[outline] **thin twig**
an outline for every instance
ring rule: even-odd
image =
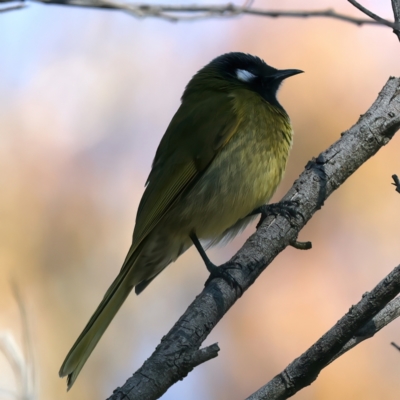
[[[396,349],[400,351],[400,347],[396,344],[397,343],[391,342],[391,345],[396,348]]]
[[[382,18],[377,15],[364,7],[355,0],[348,0],[351,4],[362,12],[371,17],[375,21],[387,26],[392,27],[393,31],[400,41],[400,0],[392,0],[392,6],[394,15],[395,23]]]
[[[355,0],[348,0],[351,4],[362,12],[367,15],[374,20],[379,23],[395,29],[395,25],[394,23],[383,18],[377,15],[360,4]]]
[[[145,18],[152,17],[165,19],[172,22],[185,21],[191,21],[197,19],[218,18],[230,18],[242,15],[249,15],[276,18],[280,17],[299,18],[312,18],[316,17],[331,18],[355,24],[359,26],[366,24],[371,25],[387,25],[370,19],[362,19],[353,17],[339,13],[331,9],[323,10],[300,11],[300,10],[287,11],[281,10],[267,10],[251,8],[253,1],[246,1],[243,6],[228,3],[223,5],[159,5],[140,3],[141,4],[120,1],[116,0],[32,0],[43,4],[73,6],[95,8],[102,8],[127,11],[132,15],[139,18]],[[0,0],[0,3],[9,2],[13,0]]]

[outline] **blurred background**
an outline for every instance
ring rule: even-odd
[[[140,296],[130,296],[93,353],[71,391],[66,394],[66,382],[58,377],[59,366],[119,270],[129,246],[136,213],[156,147],[176,109],[185,86],[195,72],[219,54],[237,50],[258,55],[276,68],[299,68],[306,73],[286,81],[278,97],[295,125],[295,139],[286,175],[273,200],[280,200],[309,160],[329,146],[368,109],[390,75],[400,76],[399,42],[388,27],[358,26],[330,19],[273,19],[245,16],[237,18],[174,23],[153,19],[136,19],[123,12],[31,4],[27,9],[0,14],[0,338],[7,334],[16,352],[23,350],[25,330],[9,280],[17,282],[26,309],[34,356],[35,400],[105,399],[140,366],[202,288],[208,273],[195,249],[191,249],[159,276]],[[400,173],[399,134],[333,194],[300,234],[300,240],[312,240],[313,249],[304,253],[289,247],[279,256],[213,331],[204,345],[218,342],[221,348],[219,357],[197,368],[163,396],[163,400],[198,399],[243,399],[271,379],[326,332],[346,311],[400,262],[400,196],[391,184],[391,174]],[[293,397],[298,400],[331,399],[398,399],[400,395],[400,353],[389,344],[400,340],[400,320],[333,363],[321,373],[317,381]],[[213,261],[220,264],[230,258],[254,230],[254,225],[226,247],[213,249],[208,253]],[[14,391],[22,387],[5,355],[0,353],[0,389]],[[276,9],[314,9],[316,1],[270,1],[255,1],[254,7]],[[318,9],[330,9],[364,18],[347,1],[319,0]],[[363,5],[392,20],[390,1],[364,0]],[[29,359],[20,365],[31,366]]]

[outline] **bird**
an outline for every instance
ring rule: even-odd
[[[223,276],[220,271],[207,257],[201,242],[205,242],[209,246],[232,239],[258,216],[253,212],[268,203],[283,177],[293,139],[293,130],[289,116],[278,101],[276,95],[283,80],[304,71],[296,69],[279,70],[270,66],[259,57],[239,52],[230,52],[217,57],[197,72],[188,83],[181,98],[181,103],[159,144],[137,213],[131,246],[119,273],[105,294],[101,302],[66,357],[59,372],[60,377],[67,377],[67,391],[71,388],[85,363],[113,318],[134,287],[138,295],[170,264],[194,244],[205,262],[212,276]]]

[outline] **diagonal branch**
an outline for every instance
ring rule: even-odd
[[[385,25],[394,29],[396,25],[392,22],[380,17],[360,4],[355,0],[348,0],[351,4],[362,12],[367,15],[374,20],[379,23]]]
[[[306,168],[282,200],[298,202],[297,211],[304,217],[294,221],[282,216],[271,216],[266,218],[257,231],[225,265],[233,267],[231,274],[245,292],[265,269],[283,249],[297,238],[298,233],[311,218],[315,212],[323,206],[325,200],[354,172],[383,146],[387,144],[400,127],[400,78],[390,78],[371,107],[352,128],[342,134],[341,138],[329,148],[307,164]],[[220,279],[215,279],[200,293],[167,335],[162,340],[154,352],[138,371],[120,388],[116,389],[108,400],[157,399],[175,383],[186,376],[194,366],[190,359],[192,354],[197,351],[210,332],[240,296],[240,291],[230,287],[226,282]],[[178,362],[183,359],[189,359],[186,364]]]
[[[348,313],[337,322],[332,328],[304,353],[285,368],[283,372],[276,376],[264,386],[245,400],[282,400],[292,396],[306,386],[310,385],[318,376],[322,369],[362,341],[373,336],[377,332],[400,315],[400,298],[391,301],[400,291],[400,264],[378,284],[371,292],[364,294],[360,302],[356,305],[351,307]]]
[[[400,11],[400,7],[399,0],[392,0],[392,6],[395,18],[395,22],[389,21],[377,15],[360,4],[355,0],[348,0],[351,4],[362,12],[367,15],[378,23],[392,28],[394,33],[395,33],[400,41],[400,27],[399,23]]]
[[[365,340],[371,338],[378,332],[390,323],[399,317],[400,317],[400,297],[397,297],[391,301],[376,315],[354,334],[354,335],[343,347],[329,362],[329,364],[354,347]]]

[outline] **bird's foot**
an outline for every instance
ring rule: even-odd
[[[257,230],[263,222],[267,217],[271,215],[276,216],[281,215],[288,219],[291,223],[299,217],[305,222],[305,218],[301,212],[296,209],[298,207],[298,203],[294,201],[282,201],[284,202],[274,203],[270,204],[259,207],[253,211],[250,215],[262,214],[260,220],[256,227]],[[310,241],[304,242],[300,242],[296,239],[289,242],[290,246],[300,250],[307,250],[312,248],[312,244]]]
[[[256,228],[258,229],[259,227],[266,218],[271,215],[276,216],[281,215],[290,220],[291,221],[300,217],[304,220],[305,219],[301,212],[296,209],[298,207],[298,203],[294,201],[282,201],[282,202],[263,205],[255,209],[250,215],[262,214],[260,220]]]
[[[220,278],[227,282],[230,287],[235,289],[239,289],[242,295],[243,289],[237,281],[229,272],[230,269],[238,269],[238,267],[233,266],[228,264],[228,265],[217,266],[209,261],[209,263],[205,265],[210,273],[210,275],[206,282],[204,286],[208,286],[213,279]]]
[[[236,280],[228,271],[230,269],[236,269],[238,268],[233,266],[229,265],[224,265],[219,267],[212,263],[205,252],[200,242],[195,233],[191,233],[190,237],[193,243],[198,251],[204,262],[208,271],[211,273],[205,284],[206,287],[213,279],[217,278],[221,278],[227,282],[231,288],[239,288],[240,292],[243,293],[242,288]]]

